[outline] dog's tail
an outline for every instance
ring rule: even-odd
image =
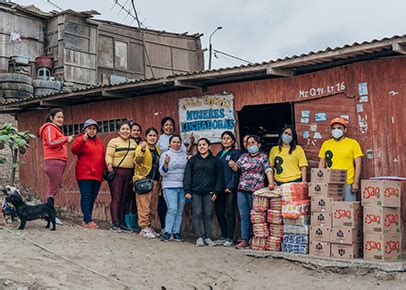
[[[53,208],[54,206],[54,198],[50,197],[48,197],[47,202],[47,204],[48,206]]]

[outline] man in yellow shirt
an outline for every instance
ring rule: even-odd
[[[363,153],[358,142],[354,139],[349,138],[345,136],[347,123],[343,118],[335,118],[330,122],[331,132],[333,138],[328,140],[323,143],[319,153],[319,168],[325,168],[347,170],[347,183],[345,187],[344,198],[345,201],[356,201],[357,197],[356,194],[359,188]]]

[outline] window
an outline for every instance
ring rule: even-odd
[[[119,123],[129,121],[126,119],[117,119],[113,120],[107,120],[99,121],[98,124],[98,133],[108,133],[115,132],[119,129],[118,128]],[[84,123],[79,123],[81,124],[76,124],[64,125],[63,128],[63,132],[65,136],[76,135],[82,132],[83,132]]]
[[[100,66],[106,67],[113,68],[114,64],[113,49],[113,38],[109,37],[101,36],[99,36],[98,55],[98,61]]]
[[[127,51],[127,43],[118,41],[115,41],[115,68],[128,70],[127,69],[128,56]]]

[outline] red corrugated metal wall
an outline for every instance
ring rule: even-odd
[[[294,77],[245,82],[210,87],[207,93],[203,93],[199,90],[192,90],[133,98],[128,100],[121,100],[89,104],[65,108],[66,124],[83,122],[87,117],[99,120],[118,119],[125,117],[137,120],[145,128],[149,126],[160,127],[160,121],[163,116],[168,115],[178,118],[177,107],[179,98],[215,93],[226,91],[233,93],[235,97],[235,107],[237,111],[246,105],[295,102],[295,117],[300,141],[304,146],[313,167],[317,165],[317,154],[323,140],[329,137],[328,119],[340,115],[347,115],[349,119],[349,135],[360,140],[363,151],[371,149],[374,155],[372,159],[364,159],[363,177],[390,175],[406,176],[405,151],[406,135],[405,108],[404,104],[406,92],[406,58],[392,58],[358,63]],[[39,140],[33,141],[33,147],[23,158],[25,162],[20,171],[20,179],[22,184],[41,194],[46,190],[45,177],[42,170],[42,151]],[[79,197],[78,190],[74,177],[74,157],[70,155],[70,160],[65,176],[62,190],[57,199],[58,204],[79,212]],[[42,123],[46,112],[37,111],[18,114],[19,128],[36,132]],[[109,196],[107,187],[103,186],[101,195],[97,204],[96,217],[109,220],[109,209],[108,204]],[[357,113],[356,106],[359,102],[358,87],[359,82],[368,82],[368,102],[363,103],[363,112]],[[327,113],[327,121],[316,122],[314,113]],[[317,124],[317,130],[324,139],[314,139],[314,131],[310,130],[310,124]],[[310,111],[309,123],[301,123],[301,111]],[[101,139],[106,143],[115,134],[100,134]],[[368,125],[367,129],[360,130],[359,122],[360,118]],[[309,131],[311,138],[303,138],[303,131]],[[406,220],[406,205],[402,216]]]

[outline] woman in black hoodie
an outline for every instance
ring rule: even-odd
[[[236,139],[234,134],[230,131],[224,131],[221,136],[221,141],[223,149],[216,156],[221,162],[224,180],[224,189],[215,202],[215,210],[218,222],[221,229],[221,238],[214,242],[218,245],[229,247],[233,245],[234,230],[236,221],[237,195],[237,191],[239,180],[239,173],[232,170],[229,165],[229,160],[237,161],[241,155],[241,151],[236,149],[235,146]]]
[[[215,243],[211,239],[211,215],[214,201],[216,200],[218,194],[222,192],[223,184],[223,176],[221,166],[219,159],[212,155],[210,148],[210,141],[205,138],[200,138],[198,142],[198,153],[188,160],[185,171],[183,181],[184,185],[185,197],[190,200],[193,196],[192,202],[193,208],[193,217],[192,221],[194,231],[197,237],[196,244],[198,246],[202,246],[206,245],[211,246],[215,246]],[[203,215],[204,235],[202,235],[201,224],[202,215]]]

